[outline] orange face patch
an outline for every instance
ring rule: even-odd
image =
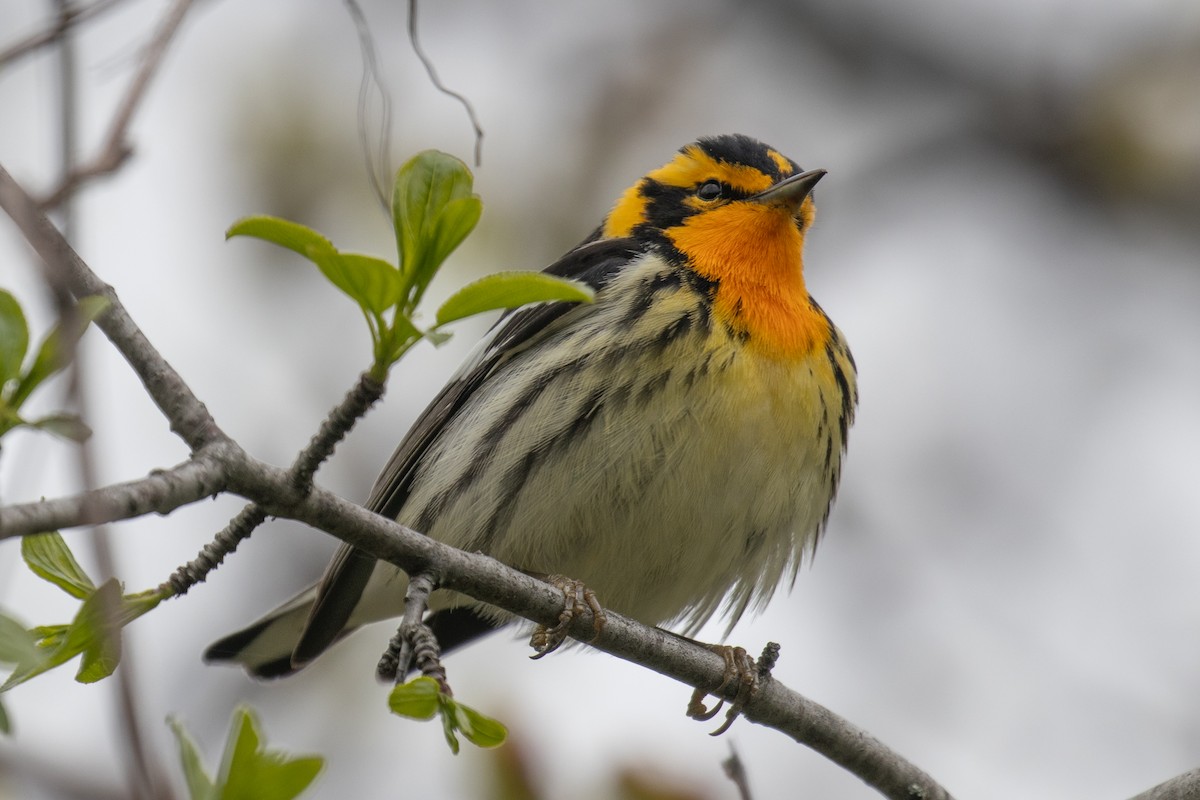
[[[672,161],[648,174],[643,180],[626,190],[611,211],[605,223],[603,234],[606,238],[628,236],[636,226],[645,220],[647,201],[640,191],[644,181],[652,181],[667,186],[690,188],[709,180],[716,180],[746,194],[752,194],[766,190],[775,182],[770,176],[751,166],[718,161],[693,144],[680,152]],[[776,160],[785,175],[790,174],[793,169],[781,155],[772,151],[772,159]]]
[[[718,282],[714,311],[718,318],[749,335],[748,345],[776,358],[800,358],[825,345],[830,335],[825,317],[812,307],[803,278],[802,265],[803,237],[789,209],[747,202],[736,202],[687,218],[683,224],[665,232],[699,275]]]

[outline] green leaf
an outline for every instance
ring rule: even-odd
[[[31,570],[40,577],[54,584],[78,599],[84,599],[93,593],[96,587],[75,559],[59,533],[55,532],[47,532],[23,537],[21,546],[22,556]]]
[[[124,616],[121,612],[122,602],[117,581],[112,579],[92,593],[84,602],[69,626],[44,626],[33,629],[33,633],[40,637],[39,647],[44,655],[39,663],[14,671],[0,688],[0,692],[6,691],[68,661],[80,653],[84,654],[75,680],[84,683],[95,682],[110,674],[117,664],[120,656],[120,627]]]
[[[365,255],[339,252],[329,240],[319,233],[303,225],[271,216],[255,216],[241,219],[227,230],[227,239],[236,236],[252,236],[289,249],[313,262],[328,280],[365,310],[378,314],[393,306],[399,301],[402,291],[402,280],[396,267],[381,259]]]
[[[468,167],[460,160],[448,154],[434,150],[426,150],[413,157],[398,170],[393,189],[392,207],[394,228],[397,234],[402,267],[406,271],[412,268],[411,260],[416,251],[419,240],[428,238],[437,225],[437,221],[447,203],[453,200],[472,197],[473,177]]]
[[[439,711],[444,737],[452,753],[456,756],[460,751],[460,744],[457,735],[457,727],[452,700],[441,696],[439,706]]]
[[[248,709],[242,708],[235,711],[233,726],[218,775],[218,800],[290,800],[305,790],[317,776],[323,766],[323,759],[313,756],[291,757],[279,751],[269,751],[261,746],[261,737],[257,721]]]
[[[227,239],[237,236],[247,236],[264,240],[293,251],[315,264],[330,282],[358,302],[355,292],[355,282],[349,274],[341,256],[330,240],[314,230],[298,223],[271,216],[261,215],[243,218],[232,225],[226,232]]]
[[[303,225],[276,217],[264,215],[243,218],[234,223],[226,232],[226,240],[238,236],[247,236],[261,239],[291,250],[314,262],[325,255],[336,253],[336,249],[329,240],[314,230]]]
[[[82,653],[81,663],[76,675],[76,680],[81,683],[93,683],[111,675],[120,661],[122,649],[120,615],[122,601],[119,582],[114,578],[106,582],[85,600],[71,625],[61,649]]]
[[[507,728],[497,720],[489,717],[468,706],[455,702],[456,720],[459,728],[467,739],[477,746],[488,748],[501,745],[507,737]]]
[[[424,337],[432,343],[436,348],[441,346],[453,338],[452,333],[447,331],[440,331],[435,329],[431,329],[425,332]]]
[[[168,724],[172,730],[179,744],[180,758],[183,768],[189,800],[216,800],[216,786],[204,768],[199,750],[180,722],[174,718],[168,718]]]
[[[436,322],[439,326],[480,313],[497,309],[512,308],[531,303],[554,301],[577,302],[593,302],[595,292],[586,284],[538,272],[525,272],[513,271],[492,274],[472,282],[460,289],[444,302],[437,312]]]
[[[104,313],[109,306],[107,299],[97,296],[82,298],[76,306],[72,330],[64,332],[60,325],[54,325],[40,344],[33,363],[21,378],[10,399],[11,408],[17,409],[38,386],[48,378],[65,368],[69,363],[69,357],[90,323]]]
[[[507,735],[507,730],[502,724],[457,701],[450,695],[442,692],[437,682],[433,678],[421,676],[394,688],[389,697],[389,707],[393,713],[417,720],[429,720],[436,714],[440,716],[444,736],[452,752],[458,754],[460,747],[458,736],[460,732],[471,742],[482,747],[493,747],[502,743]]]
[[[76,414],[60,413],[46,416],[28,423],[30,427],[45,431],[75,442],[84,442],[92,435],[92,430]]]
[[[0,663],[13,664],[19,669],[27,668],[39,664],[44,657],[38,646],[38,638],[18,622],[5,614],[0,613]]]
[[[413,679],[402,685],[396,686],[389,695],[388,704],[391,711],[398,715],[419,720],[429,720],[438,712],[440,691],[437,682],[433,678],[422,676]]]
[[[365,309],[381,314],[399,302],[403,288],[400,273],[395,267],[386,261],[372,256],[357,254],[338,254],[341,264],[343,279],[347,287],[342,289]]]
[[[26,320],[20,305],[13,295],[8,291],[0,290],[0,390],[8,381],[18,378],[28,347],[28,329]]]
[[[453,200],[447,203],[438,218],[434,237],[431,246],[430,260],[439,267],[472,231],[479,221],[482,211],[482,202],[476,195]]]
[[[427,150],[410,159],[397,173],[393,189],[392,212],[408,309],[414,308],[443,260],[473,227],[479,216],[478,197],[472,194],[473,176],[465,164],[457,158],[435,150]]]
[[[87,596],[70,625],[36,626],[31,632],[37,639],[43,658],[38,664],[16,669],[0,687],[1,693],[65,663],[80,654],[84,654],[76,679],[81,682],[93,682],[109,675],[120,657],[120,629],[158,605],[164,598],[156,590],[120,597],[118,582],[114,578]]]
[[[70,628],[70,624],[57,624],[53,625],[36,626],[29,631],[36,638],[38,647],[43,651],[52,651],[62,645]]]
[[[0,700],[0,734],[11,735],[12,731],[12,724],[1,698]]]

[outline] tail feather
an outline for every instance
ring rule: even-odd
[[[303,664],[294,664],[292,655],[306,625],[316,595],[315,588],[307,591],[243,629],[226,636],[209,646],[203,655],[206,662],[229,662],[240,664],[250,675],[260,678],[275,678],[294,674]]]
[[[299,671],[318,654],[362,624],[398,615],[403,610],[392,608],[393,603],[362,603],[351,619],[343,619],[346,611],[322,614],[322,597],[326,598],[325,611],[331,608],[328,594],[321,595],[314,586],[246,627],[211,644],[204,653],[205,662],[222,662],[240,665],[253,677],[265,679],[284,677]],[[506,622],[482,611],[479,607],[465,605],[433,610],[426,618],[444,653],[469,643],[503,626]],[[352,569],[338,571],[342,580],[353,575],[356,582],[363,581],[363,564],[351,559]],[[351,598],[364,598],[361,588],[354,587]],[[393,586],[390,594],[394,596],[398,587]],[[320,623],[314,629],[314,618]]]
[[[343,545],[332,560],[316,591],[305,607],[307,613],[300,631],[293,643],[292,661],[297,669],[309,663],[356,626],[352,616],[363,601],[364,591],[379,562],[372,556],[348,545]],[[402,613],[403,605],[398,599],[403,597],[403,593],[397,593],[395,605],[397,609],[388,615]],[[375,620],[369,618],[358,622]]]
[[[425,619],[437,639],[441,652],[447,653],[486,635],[505,624],[489,617],[473,606],[458,606],[435,611]]]

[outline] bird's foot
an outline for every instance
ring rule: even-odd
[[[531,658],[538,659],[558,649],[567,638],[567,631],[572,621],[578,616],[586,611],[591,610],[593,622],[593,635],[589,642],[594,642],[603,629],[606,622],[606,616],[594,592],[580,581],[559,575],[539,576],[563,592],[564,604],[557,623],[552,627],[538,625],[531,636],[530,645],[536,652]]]
[[[778,655],[779,648],[777,644],[769,643],[761,656],[756,662],[742,647],[712,644],[704,645],[725,659],[725,669],[722,681],[714,690],[696,689],[688,705],[687,716],[700,721],[711,720],[724,706],[726,701],[722,696],[732,685],[737,687],[723,724],[709,735],[717,736],[726,732],[758,692],[764,680],[768,677]],[[710,709],[706,707],[704,701],[711,694],[718,697],[718,702]]]

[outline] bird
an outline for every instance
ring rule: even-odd
[[[407,433],[382,471],[364,506],[460,550],[481,552],[537,576],[567,576],[582,583],[605,609],[691,637],[714,616],[726,620],[729,630],[749,610],[759,611],[811,555],[827,523],[858,401],[856,366],[845,337],[807,290],[802,249],[816,214],[812,192],[826,170],[804,170],[778,150],[743,134],[700,137],[624,191],[596,230],[544,271],[588,284],[595,292],[594,303],[547,302],[509,311],[492,327]],[[252,677],[271,678],[295,673],[356,627],[403,614],[407,577],[400,569],[344,544],[319,583],[245,628],[209,646],[206,661],[239,663]],[[512,615],[462,595],[439,589],[430,596],[427,622],[445,653],[513,621]]]

